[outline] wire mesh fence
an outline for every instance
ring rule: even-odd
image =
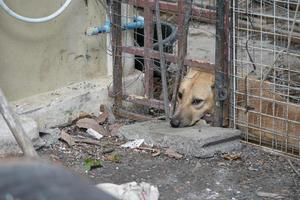
[[[232,123],[243,131],[245,140],[290,153],[300,155],[300,76],[300,51],[299,47],[300,41],[300,29],[299,25],[300,21],[299,7],[300,1],[296,0],[233,0],[232,6],[233,14],[233,27],[232,32],[233,44],[232,49],[233,54],[232,87],[233,100],[232,111]]]

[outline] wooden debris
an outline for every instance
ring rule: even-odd
[[[83,138],[85,139],[77,139],[76,138],[75,143],[82,143],[94,145],[101,146],[101,143],[99,141],[88,138]]]
[[[161,153],[162,152],[158,149],[146,147],[140,147],[138,148],[139,150],[150,151],[152,156],[155,157],[160,155]]]
[[[101,125],[102,124],[107,121],[109,125],[110,124],[114,124],[116,119],[110,108],[107,106],[102,104],[100,107],[100,111],[103,113],[98,117],[98,121]]]
[[[234,161],[232,160],[240,160],[241,158],[241,154],[236,154],[232,153],[234,154],[227,154],[222,157],[226,160]]]
[[[73,137],[63,130],[61,132],[61,137],[60,139],[67,143],[70,147],[75,145],[75,139]]]
[[[174,150],[169,148],[169,149],[166,150],[165,154],[171,158],[180,159],[184,157],[182,156],[184,155],[180,154]]]
[[[88,129],[90,128],[96,131],[101,134],[106,135],[108,135],[107,131],[105,130],[103,126],[99,125],[97,121],[95,119],[89,118],[82,118],[84,119],[80,119],[76,122],[76,126],[80,128]]]

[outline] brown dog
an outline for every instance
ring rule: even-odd
[[[210,73],[202,72],[190,68],[186,76],[181,83],[178,94],[178,105],[174,115],[170,123],[172,127],[184,127],[193,125],[202,118],[205,114],[212,113],[214,105],[214,89],[213,91],[214,83],[214,75]]]
[[[300,142],[300,106],[292,103],[287,103],[285,99],[274,91],[272,83],[265,81],[262,82],[253,78],[247,78],[247,85],[245,85],[245,79],[243,78],[237,81],[236,98],[236,121],[237,127],[247,134],[250,139],[271,145],[275,144],[283,147],[292,146],[299,150]],[[184,127],[193,125],[202,118],[205,114],[213,112],[214,102],[214,74],[191,69],[190,68],[187,74],[180,86],[178,96],[178,105],[174,115],[170,123],[172,127]],[[245,92],[247,95],[247,100],[245,97]]]

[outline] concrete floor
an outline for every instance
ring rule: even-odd
[[[180,128],[174,128],[170,127],[169,123],[159,120],[157,121],[149,121],[141,123],[137,123],[123,126],[119,131],[119,136],[124,138],[128,140],[144,139],[146,144],[154,145],[163,148],[172,148],[178,152],[183,154],[200,158],[212,157],[215,153],[222,153],[229,152],[235,150],[239,150],[241,146],[239,141],[240,137],[240,131],[238,130],[226,128],[212,127],[205,125],[196,125],[192,127]]]

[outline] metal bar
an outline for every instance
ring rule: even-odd
[[[145,121],[152,120],[155,118],[151,118],[153,117],[143,115],[130,112],[123,109],[117,109],[119,110],[115,110],[114,113],[117,116],[122,117],[128,119],[139,121]]]
[[[190,17],[193,19],[196,19],[200,21],[210,23],[214,23],[215,21],[215,11],[213,10],[208,9],[200,8],[196,6],[192,6],[191,15]],[[160,9],[163,11],[178,13],[178,7],[175,3],[161,2],[160,5]],[[180,4],[180,1],[179,2]]]
[[[273,136],[275,136],[275,138],[279,137],[286,138],[286,136],[281,133],[283,132],[279,132],[273,129],[266,128],[264,127],[260,127],[256,125],[249,123],[250,124],[245,124],[245,121],[244,124],[238,120],[237,121],[237,125],[240,129],[242,127],[246,128],[250,128],[254,130],[260,131],[268,133]],[[249,136],[259,137],[259,134],[256,135],[255,133],[251,132],[249,132],[248,135]],[[299,140],[299,138],[294,136],[290,136],[289,139],[294,140]],[[280,141],[280,139],[272,139],[275,140]],[[295,148],[298,146],[294,146]],[[259,142],[261,141],[256,141]]]
[[[263,113],[259,111],[252,110],[247,112],[262,116],[270,118],[274,118],[274,119],[282,121],[286,121],[287,122],[291,124],[289,125],[300,125],[300,122],[299,121],[291,120],[287,118],[279,117],[268,114]],[[237,111],[241,110],[240,111],[246,112],[246,109],[244,107],[238,106],[236,108]]]
[[[284,30],[279,28],[276,31],[276,33],[270,32],[270,29],[266,26],[267,27],[262,27],[262,30],[255,29],[259,27],[254,27],[254,29],[249,29],[247,29],[246,23],[242,22],[239,23],[240,27],[236,28],[236,30],[241,31],[242,31],[246,32],[250,30],[255,33],[260,34],[269,35],[270,37],[273,36],[277,36],[278,38],[280,37],[286,39],[288,38],[287,31]],[[299,44],[300,42],[300,34],[296,33],[293,33],[292,36],[292,42],[295,43]],[[250,45],[249,47],[251,47]],[[297,56],[299,56],[298,54]],[[243,28],[244,27],[246,28]]]
[[[168,120],[170,116],[169,115],[169,104],[168,93],[167,76],[167,72],[165,63],[165,59],[163,55],[162,32],[160,15],[160,11],[159,0],[156,0],[155,4],[156,22],[157,32],[159,47],[160,56],[160,60],[161,76],[163,92],[164,108],[164,109],[167,121]]]
[[[163,101],[158,100],[156,99],[152,99],[146,98],[143,96],[132,95],[126,94],[123,93],[122,98],[124,100],[128,102],[129,102],[146,106],[151,107],[162,110],[164,110],[164,105]],[[111,97],[114,97],[112,92],[110,92],[107,94]]]
[[[222,88],[226,90],[227,97],[223,102],[223,127],[228,127],[229,125],[229,121],[230,115],[229,117],[230,111],[230,73],[229,64],[230,56],[229,58],[230,44],[230,0],[224,0],[224,26],[224,48],[223,50],[225,59],[223,60],[224,64],[223,68],[224,78],[223,85],[227,86]]]
[[[248,12],[248,13],[245,11],[236,9],[235,11],[236,13],[241,15],[242,16],[252,15],[254,17],[262,17],[271,19],[275,19],[274,18],[278,20],[289,21],[284,23],[293,22],[300,23],[300,20],[294,20],[291,18],[279,16],[276,16],[267,14],[252,12]]]
[[[247,96],[250,97],[251,97],[264,100],[271,102],[277,103],[282,105],[286,105],[288,103],[279,100],[273,99],[269,97],[260,96],[258,95],[254,95],[250,93],[248,93]],[[241,95],[245,95],[245,92],[235,91],[236,96],[237,94]],[[299,106],[298,104],[294,104],[296,108],[298,106]],[[274,93],[272,92],[272,94],[276,94]],[[293,105],[292,103],[289,105]]]
[[[223,123],[225,110],[226,110],[228,116],[227,108],[228,106],[226,100],[228,100],[228,42],[228,34],[229,28],[228,18],[229,8],[227,9],[229,5],[228,0],[217,0],[216,21],[216,38],[215,67],[215,102],[214,117],[214,121],[213,126],[221,127],[225,124]]]
[[[233,0],[231,1],[231,5],[230,28],[231,26],[230,34],[231,32],[230,39],[230,67],[229,71],[230,79],[230,98],[229,113],[230,117],[229,122],[229,127],[233,128],[237,128],[235,126],[235,120],[236,116],[235,109],[235,104],[236,100],[234,92],[235,90],[236,84],[234,76],[236,73],[235,62],[234,55],[236,55],[235,40],[236,36],[235,27],[235,23],[236,19],[235,18],[236,16],[234,12],[235,0]],[[232,119],[233,117],[233,121]]]
[[[275,67],[274,68],[274,69],[284,71],[289,71],[293,73],[300,73],[300,71],[298,70],[291,70],[293,69],[289,70],[285,68]],[[241,63],[245,65],[247,64],[251,64],[253,63],[248,61],[244,61],[241,59],[235,59],[233,60],[237,63]],[[270,65],[262,63],[256,63],[257,66],[265,67],[269,67]],[[243,77],[236,75],[238,79],[239,78],[243,78]],[[236,47],[238,46],[236,45],[235,45]],[[282,81],[284,80],[283,78]],[[263,49],[262,47],[261,49]]]
[[[237,116],[236,109],[237,104],[236,102],[237,100],[235,92],[237,89],[237,81],[236,76],[237,72],[236,61],[237,50],[236,46],[238,33],[236,30],[236,23],[238,18],[235,12],[233,11],[232,17],[232,55],[232,66],[230,67],[234,68],[232,70],[232,89],[231,94],[233,97],[232,108],[230,108],[234,110],[232,111],[233,115],[233,128],[236,128],[236,120]],[[236,2],[236,0],[232,0],[232,11],[233,9],[234,10],[237,5]]]
[[[144,59],[145,79],[145,95],[148,99],[153,97],[153,61],[150,57],[150,52],[153,48],[153,11],[151,7],[152,3],[154,3],[150,0],[145,2],[144,13],[145,26],[144,27]]]
[[[207,72],[214,72],[214,64],[209,62],[200,60],[190,59],[185,58],[184,61],[184,65],[186,65],[190,67],[197,68],[200,70]],[[140,56],[145,56],[144,49],[140,47],[133,47],[123,46],[122,49],[124,53],[132,54]],[[167,53],[163,53],[163,57],[164,56],[166,61],[168,62],[177,63],[178,61],[178,56],[171,54]],[[153,59],[160,59],[160,54],[158,51],[152,50],[149,53],[150,58]]]
[[[184,60],[186,56],[187,50],[187,40],[189,25],[190,14],[192,5],[191,0],[186,0],[188,1],[178,1],[178,39],[179,37],[178,44],[178,58],[177,62],[178,70],[176,74],[174,86],[173,91],[172,100],[171,115],[173,115],[175,111],[176,107],[176,102],[179,85],[181,81],[182,72],[185,71],[184,66]]]
[[[0,90],[0,115],[2,115],[9,128],[22,151],[24,155],[28,157],[37,158],[39,157],[37,153],[34,148],[32,143],[28,136],[27,136],[25,131],[18,118],[9,105],[6,98],[3,93],[1,89]]]
[[[125,3],[139,7],[145,7],[145,5],[147,2],[147,0],[122,0],[122,3]],[[161,5],[165,5],[170,8],[169,9],[168,11],[172,11],[176,12],[178,11],[177,8],[176,3],[169,2],[165,1],[161,1],[160,4],[161,10],[167,9]],[[286,3],[286,0],[272,0],[279,3]],[[293,5],[297,5],[297,0],[294,1],[296,2],[291,2],[288,4]],[[152,8],[154,9],[155,5],[154,6],[154,2],[152,2],[151,7]],[[182,0],[178,0],[180,1]]]
[[[210,23],[215,23],[215,11],[213,10],[202,8],[195,6],[193,6],[192,9],[192,16],[191,14],[192,19],[195,19],[203,22]],[[161,11],[169,12],[178,13],[178,8],[177,3],[165,2],[159,2],[159,6]],[[123,2],[127,3],[134,6],[144,8],[147,3],[147,0],[124,0]],[[148,3],[148,5],[151,9],[155,9],[155,5],[153,2],[149,5]]]
[[[256,148],[262,149],[264,151],[268,153],[271,153],[276,155],[276,154],[278,155],[287,157],[296,161],[300,161],[299,157],[290,153],[288,153],[278,150],[274,149],[270,147],[265,147],[260,145],[245,141],[241,141],[241,143],[248,145],[250,145]]]
[[[126,101],[142,105],[155,108],[158,109],[164,110],[164,105],[163,101],[158,100],[154,99],[149,99],[141,96],[131,95],[123,95],[123,99]]]
[[[112,37],[112,41],[113,61],[113,85],[114,101],[114,105],[115,109],[121,108],[122,104],[122,53],[122,37],[121,32],[122,34],[121,21],[121,2],[117,0],[113,0],[112,3],[112,10],[114,11],[112,14],[112,32],[111,30]]]

